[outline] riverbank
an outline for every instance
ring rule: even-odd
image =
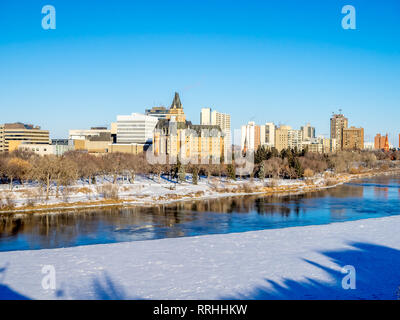
[[[298,194],[318,191],[334,187],[352,180],[382,175],[392,175],[400,173],[400,168],[385,170],[370,170],[358,173],[348,174],[337,174],[327,173],[310,178],[298,180],[276,179],[266,179],[262,182],[258,179],[247,179],[232,181],[222,178],[200,178],[197,185],[192,184],[190,175],[186,178],[188,182],[180,183],[165,179],[152,179],[142,176],[138,176],[133,184],[125,182],[116,184],[105,181],[90,185],[82,181],[73,186],[58,191],[53,187],[47,200],[43,189],[34,185],[16,187],[12,190],[0,189],[0,201],[2,205],[0,214],[9,214],[41,212],[91,208],[110,207],[148,206],[166,204],[181,201],[201,200],[226,197],[252,195],[281,196],[289,194]]]
[[[394,299],[398,298],[400,282],[398,275],[400,264],[400,216],[309,226],[226,234],[84,246],[54,249],[0,252],[1,284],[0,299],[15,298],[44,299]],[[44,289],[41,284],[44,275],[43,266],[54,271],[55,279],[55,289]],[[344,289],[342,285],[345,270],[353,270],[355,289]]]

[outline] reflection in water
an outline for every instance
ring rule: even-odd
[[[0,251],[62,247],[88,244],[143,240],[162,238],[245,231],[326,223],[399,214],[400,182],[399,177],[378,177],[380,178],[366,179],[334,188],[302,195],[292,195],[277,197],[247,196],[159,205],[153,207],[115,208],[72,211],[60,213],[20,215],[16,216],[0,216]]]

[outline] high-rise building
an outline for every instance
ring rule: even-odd
[[[303,136],[303,140],[310,140],[314,138],[315,138],[315,127],[312,127],[309,123],[304,126],[302,126],[300,130],[302,131]]]
[[[252,151],[256,151],[260,145],[260,126],[256,125],[255,122],[248,122],[248,124],[241,127],[241,149],[243,152]]]
[[[276,128],[275,133],[275,147],[279,152],[284,149],[287,149],[289,146],[289,130],[293,130],[292,129],[290,126],[282,125],[280,127]]]
[[[200,125],[216,125],[220,127],[224,135],[224,157],[227,158],[232,144],[231,137],[231,119],[229,114],[219,112],[210,108],[202,108],[200,115]]]
[[[186,117],[183,110],[179,96],[176,92],[174,99],[166,119],[159,120],[154,130],[153,147],[153,151],[155,155],[167,155],[171,157],[179,157],[182,159],[190,159],[194,161],[207,161],[219,159],[223,156],[224,150],[224,133],[219,125],[193,125],[190,121],[186,121]]]
[[[200,124],[203,125],[211,125],[211,108],[203,108],[201,109],[200,118]]]
[[[275,123],[267,123],[264,125],[260,126],[260,144],[263,146],[271,148],[275,146],[275,132],[276,128],[274,124]]]
[[[343,130],[347,128],[348,128],[348,119],[342,114],[333,114],[332,118],[330,120],[330,138],[332,139],[336,139],[336,150],[342,150],[344,145],[343,144]]]
[[[364,129],[362,128],[351,127],[349,128],[344,128],[342,132],[343,132],[343,150],[360,150],[364,149]]]
[[[16,150],[20,144],[27,144],[48,145],[50,144],[49,131],[47,130],[43,130],[38,126],[34,126],[30,124],[16,123],[7,123],[0,126],[0,152],[4,151],[9,152]]]
[[[140,114],[136,113],[132,113],[131,115],[117,115],[117,144],[152,144],[153,132],[155,127],[158,121],[159,121],[157,117]]]
[[[386,136],[382,136],[381,134],[377,134],[375,137],[374,142],[374,148],[378,150],[384,150],[386,145],[388,149],[389,142],[388,144],[388,137],[387,133]]]

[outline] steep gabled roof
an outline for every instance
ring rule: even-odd
[[[172,103],[171,108],[180,109],[182,109],[182,104],[178,93],[176,91],[175,94],[174,99]]]

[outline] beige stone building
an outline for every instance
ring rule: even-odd
[[[29,124],[17,123],[8,123],[6,124],[0,125],[0,152],[11,152],[19,148],[22,143],[27,144],[50,145],[50,139],[48,130],[43,130],[38,126],[34,126]]]
[[[180,99],[178,94],[176,93],[172,104],[165,119],[159,120],[154,131],[153,146],[153,151],[155,155],[167,155],[171,157],[177,157],[181,159],[200,162],[221,159],[224,151],[224,134],[219,125],[194,125],[186,119]]]

